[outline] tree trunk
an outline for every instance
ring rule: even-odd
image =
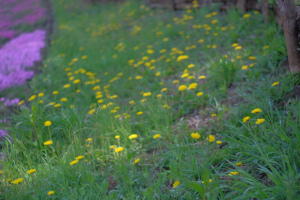
[[[281,26],[284,32],[289,64],[289,68],[292,73],[300,72],[300,54],[297,48],[298,48],[298,35],[296,29],[296,8],[294,0],[276,0],[276,4],[277,4],[279,9],[282,23]]]
[[[237,6],[241,11],[245,12],[246,10],[246,0],[237,0]]]
[[[268,0],[263,0],[262,6],[262,10],[264,19],[264,22],[268,22],[268,19],[270,15],[269,6]]]

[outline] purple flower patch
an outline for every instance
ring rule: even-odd
[[[25,69],[34,65],[34,62],[41,60],[40,49],[46,46],[45,45],[44,41],[46,33],[44,30],[37,30],[31,33],[25,33],[13,39],[4,45],[0,50],[0,91],[10,87],[19,86],[24,84],[25,80],[33,77],[34,73],[33,71],[26,71]]]

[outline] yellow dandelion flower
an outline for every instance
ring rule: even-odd
[[[152,137],[155,139],[156,139],[162,136],[159,134],[157,134]]]
[[[110,148],[113,149],[116,147],[113,145],[111,145]]]
[[[142,115],[144,113],[141,111],[136,114],[138,115]]]
[[[251,117],[247,116],[243,118],[243,123],[247,122],[247,121],[251,119],[249,118]]]
[[[245,66],[242,66],[242,70],[248,70],[248,66],[247,65],[243,65]]]
[[[201,76],[199,76],[198,79],[205,79],[207,77],[203,75]]]
[[[133,164],[137,164],[140,160],[138,157],[133,163]]]
[[[218,115],[216,114],[211,114],[212,117],[216,117]]]
[[[43,97],[44,95],[44,93],[40,93],[39,92],[38,97]]]
[[[93,115],[93,114],[95,111],[95,109],[91,109],[88,113],[89,115]]]
[[[252,60],[256,60],[256,57],[252,56],[250,56],[249,59]]]
[[[35,99],[36,97],[36,95],[32,95],[28,100],[29,101],[31,101]]]
[[[254,109],[250,112],[253,113],[257,113],[262,112],[262,110],[258,108]]]
[[[114,139],[119,139],[120,137],[120,135],[118,135],[114,137],[116,138]]]
[[[163,88],[162,90],[161,88],[161,92],[163,92],[167,91],[167,88]]]
[[[18,105],[22,105],[24,102],[24,100],[23,100],[19,102]]]
[[[230,171],[229,176],[238,175],[240,173],[238,172],[234,171],[236,172],[231,172]]]
[[[203,94],[203,92],[199,92],[195,95],[198,96],[202,96]]]
[[[53,141],[50,140],[45,142],[44,141],[44,145],[48,146],[49,145],[53,144]]]
[[[119,147],[115,149],[115,152],[118,153],[123,151],[125,149],[123,147]]]
[[[68,88],[72,85],[69,84],[66,84],[62,87],[67,88]]]
[[[178,62],[182,60],[188,59],[190,57],[187,55],[180,55],[179,57],[178,55],[177,62]]]
[[[48,191],[50,192],[46,193],[50,196],[54,194],[56,192],[52,191]]]
[[[244,13],[243,18],[249,18],[250,16],[250,14],[245,14]]]
[[[15,180],[10,183],[16,184],[20,184],[19,183],[23,182],[24,179],[23,178],[19,178]]]
[[[180,183],[180,181],[178,180],[173,183],[173,188],[176,188]]]
[[[157,98],[161,98],[162,96],[163,95],[159,94],[158,93]]]
[[[133,100],[128,103],[130,104],[134,104],[136,102]]]
[[[275,82],[271,85],[273,86],[277,86],[279,83],[280,82]]]
[[[197,87],[197,83],[191,83],[188,87],[189,90],[195,89]]]
[[[138,135],[137,134],[133,134],[129,136],[129,139],[134,139],[138,137]]]
[[[237,166],[241,166],[242,164],[242,162],[239,162],[234,164]]]
[[[31,169],[26,172],[27,174],[31,174],[37,171],[35,170],[37,169]]]
[[[92,141],[92,138],[88,138],[88,139],[85,140],[87,141]]]
[[[222,144],[222,141],[216,141],[217,144],[220,145]]]
[[[73,84],[77,84],[80,83],[80,79],[77,79],[73,81]]]
[[[44,126],[50,126],[52,124],[51,121],[46,121],[44,124]]]
[[[78,163],[78,160],[75,160],[69,163],[71,164],[68,165],[74,165]]]
[[[191,133],[191,137],[195,139],[198,139],[202,136],[198,133]]]
[[[207,138],[208,141],[210,142],[214,142],[215,140],[215,136],[211,135],[210,134]]]
[[[188,68],[192,68],[196,65],[193,64],[190,64],[189,63]]]
[[[160,76],[161,74],[161,72],[158,72],[154,75],[156,76]]]
[[[261,124],[266,120],[262,118],[260,119],[256,119],[258,120],[254,123],[258,124]]]
[[[138,80],[142,79],[142,76],[137,76],[134,78]]]
[[[178,89],[179,91],[183,91],[187,89],[187,86],[185,85],[180,85]]]
[[[80,160],[84,158],[84,156],[78,156],[74,159],[79,160]]]
[[[236,50],[238,50],[242,49],[242,46],[239,46],[235,47]]]

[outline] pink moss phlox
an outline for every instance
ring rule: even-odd
[[[13,39],[9,42],[4,45],[0,50],[0,91],[7,88],[24,84],[25,80],[33,77],[34,73],[33,71],[26,71],[25,68],[33,66],[35,61],[41,60],[40,49],[46,46],[44,42],[46,32],[42,30],[37,30],[31,33],[26,33],[22,34],[16,38]]]

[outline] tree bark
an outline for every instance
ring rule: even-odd
[[[276,5],[277,3],[280,12],[281,22],[281,26],[284,32],[289,64],[289,68],[291,72],[291,73],[295,73],[300,72],[300,54],[297,48],[299,43],[298,39],[298,35],[296,29],[296,6],[294,0],[276,0]]]
[[[246,0],[237,0],[237,6],[241,11],[245,12],[246,10]]]
[[[262,6],[262,10],[264,19],[264,22],[268,22],[268,19],[270,15],[269,6],[268,0],[263,0]]]

